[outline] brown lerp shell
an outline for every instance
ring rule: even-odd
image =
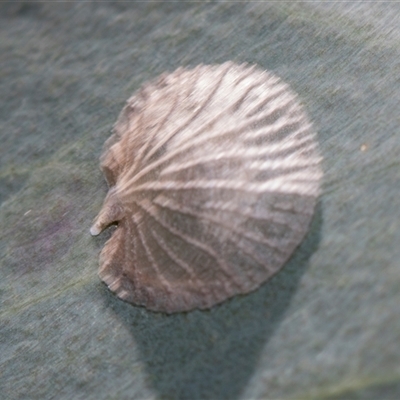
[[[234,295],[253,291],[281,268],[304,237],[313,213],[321,180],[320,158],[313,129],[294,93],[276,76],[252,66],[228,62],[221,65],[201,65],[192,69],[180,68],[145,85],[128,100],[114,127],[114,133],[106,143],[100,163],[110,189],[91,230],[91,235],[97,235],[111,224],[117,224],[116,230],[101,252],[99,275],[112,291],[124,300],[156,311],[173,312],[208,308]]]

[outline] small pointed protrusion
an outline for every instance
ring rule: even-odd
[[[94,225],[90,228],[90,234],[93,236],[97,236],[101,231]]]
[[[123,216],[123,212],[122,207],[119,202],[116,195],[113,191],[109,191],[104,202],[102,207],[94,222],[94,223],[90,229],[90,233],[92,236],[96,236],[109,226],[114,223],[116,223],[121,220]]]

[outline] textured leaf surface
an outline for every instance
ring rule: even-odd
[[[147,399],[352,398],[399,398],[400,293],[399,164],[399,43],[398,4],[394,3],[247,3],[110,3],[78,3],[14,2],[1,4],[0,36],[1,135],[0,152],[0,275],[0,382],[1,396],[8,399]],[[307,237],[288,264],[258,291],[232,299],[212,309],[168,316],[120,302],[101,282],[96,274],[99,254],[107,238],[92,238],[88,231],[108,189],[98,165],[101,149],[124,102],[141,84],[181,65],[220,64],[228,60],[253,63],[281,77],[298,93],[315,126],[323,159],[324,179],[323,194]]]

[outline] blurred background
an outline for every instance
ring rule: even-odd
[[[0,392],[3,399],[359,399],[398,399],[400,395],[400,127],[400,4],[396,2],[253,2],[207,1],[200,2],[42,1],[17,1],[0,3],[0,323]],[[221,63],[228,60],[255,64],[280,76],[296,91],[316,128],[323,160],[324,188],[308,236],[282,271],[254,293],[234,298],[210,310],[168,316],[126,304],[115,298],[97,278],[98,256],[108,234],[93,239],[88,231],[108,189],[99,167],[99,155],[125,100],[144,82],[176,67]]]

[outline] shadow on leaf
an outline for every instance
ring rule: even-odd
[[[119,300],[104,289],[104,298],[106,305],[112,309],[130,331],[135,340],[152,387],[162,398],[185,399],[202,399],[206,398],[237,399],[246,387],[258,363],[260,355],[282,320],[313,252],[318,248],[322,223],[322,210],[319,202],[308,235],[282,270],[259,289],[247,295],[237,296],[207,311],[195,311],[170,315],[150,312],[140,307],[132,306]]]

